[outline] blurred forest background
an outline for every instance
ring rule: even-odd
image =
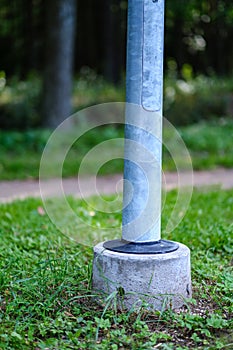
[[[38,127],[43,125],[55,127],[66,115],[60,115],[69,113],[69,106],[62,106],[69,98],[69,78],[73,76],[72,93],[72,111],[94,104],[109,101],[124,101],[124,86],[126,51],[127,0],[88,0],[84,1],[68,0],[0,0],[0,45],[1,49],[0,64],[0,127],[4,129]],[[187,124],[204,119],[232,114],[233,94],[233,3],[227,0],[166,0],[165,59],[165,88],[164,114],[175,124]],[[53,114],[53,99],[59,106],[56,120],[48,114]]]
[[[2,178],[12,178],[17,170],[19,177],[38,176],[32,173],[32,169],[38,169],[39,158],[51,130],[71,113],[92,105],[108,102],[125,102],[125,73],[127,17],[127,0],[84,0],[0,0],[0,142]],[[230,0],[166,0],[164,80],[164,116],[178,127],[189,149],[193,150],[194,168],[206,168],[214,165],[233,166],[232,145],[233,115],[233,4]],[[100,141],[110,135],[108,131],[93,134],[90,144],[95,140]],[[113,129],[109,132],[113,137],[119,135]],[[67,176],[75,172],[69,170]],[[15,163],[9,163],[14,157]],[[25,150],[31,154],[26,156]]]

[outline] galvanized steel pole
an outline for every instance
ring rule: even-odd
[[[122,224],[122,239],[105,242],[104,247],[113,251],[140,254],[150,254],[167,253],[178,249],[178,245],[174,242],[161,240],[161,225],[162,151],[162,113],[163,91],[163,57],[164,35],[164,0],[128,0],[128,17],[126,89],[125,143],[124,166],[124,178]]]
[[[142,146],[138,154],[138,161],[131,152],[135,153],[135,148],[131,147],[125,146],[124,178],[126,181],[124,188],[123,220],[122,218],[123,227],[122,238],[127,241],[138,242],[148,242],[160,240],[161,193],[161,170],[162,148],[162,119],[163,73],[163,54],[164,32],[164,0],[128,0],[128,22],[127,55],[126,98],[127,103],[138,105],[140,108],[131,108],[130,105],[126,107],[126,116],[125,139],[133,141]],[[148,152],[154,156],[156,164],[152,164],[147,167],[142,169],[141,164],[145,163],[145,157]],[[149,220],[152,216],[154,221],[149,224],[150,228],[143,232],[145,226],[145,220]],[[129,190],[128,183],[131,183],[133,189],[132,196],[129,204],[128,194]],[[134,231],[132,223],[135,219],[137,223]]]

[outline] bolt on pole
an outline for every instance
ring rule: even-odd
[[[163,90],[163,58],[164,36],[164,0],[128,0],[127,62],[126,77],[126,91],[125,144],[124,179],[122,229],[122,239],[126,241],[142,243],[159,241],[161,237],[161,189],[162,185],[161,176],[162,150],[162,112]]]

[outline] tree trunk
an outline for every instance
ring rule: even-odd
[[[103,28],[104,50],[104,70],[103,68],[104,77],[109,81],[115,84],[119,82],[121,77],[121,55],[123,55],[121,48],[122,37],[121,34],[120,8],[118,0],[105,0],[104,2],[103,17],[104,15]]]
[[[47,10],[46,47],[43,94],[42,107],[44,123],[47,127],[56,127],[70,115],[71,111],[72,70],[73,63],[74,45],[76,10],[76,0],[49,0],[46,2]]]

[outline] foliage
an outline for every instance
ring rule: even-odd
[[[76,78],[74,82],[73,95],[73,102],[74,110],[80,110],[84,108],[98,104],[109,102],[121,102],[125,101],[125,89],[123,83],[117,86],[105,80],[92,69],[90,67],[84,66],[80,71]]]
[[[0,131],[0,178],[3,179],[27,178],[31,177],[38,178],[39,173],[39,169],[40,159],[44,148],[51,132],[48,130],[28,130],[24,132],[13,131],[9,132]]]
[[[233,116],[233,79],[223,79],[214,77],[198,76],[196,78],[192,78],[192,67],[184,64],[182,71],[182,79],[177,79],[178,75],[175,63],[174,61],[170,62],[171,66],[167,79],[165,80],[164,99],[164,116],[175,125],[186,125],[198,122],[202,120],[210,120],[214,118],[219,118],[227,116]]]
[[[198,121],[203,118],[208,119],[214,116],[225,115],[229,110],[232,115],[232,81],[228,87],[212,79],[205,80],[202,75],[210,77],[217,76],[230,76],[233,71],[233,51],[231,43],[233,32],[232,20],[233,16],[233,6],[231,2],[226,0],[201,0],[179,1],[167,0],[166,4],[165,71],[169,75],[171,65],[176,66],[177,74],[176,81],[169,82],[166,92],[168,98],[165,102],[165,111],[170,120],[179,124],[186,124]],[[52,126],[57,125],[56,120],[61,112],[60,121],[67,113],[60,108],[49,108],[50,103],[53,99],[53,87],[57,87],[56,92],[64,97],[61,105],[68,110],[69,95],[70,87],[58,92],[58,88],[64,87],[64,83],[59,83],[58,78],[63,71],[62,58],[60,69],[56,65],[55,73],[51,73],[52,78],[48,79],[50,70],[55,67],[54,59],[49,65],[50,54],[58,47],[57,59],[61,48],[65,47],[61,42],[55,45],[54,39],[58,28],[62,28],[53,21],[55,16],[51,14],[50,3],[44,1],[12,0],[11,4],[5,0],[0,0],[0,43],[2,50],[2,54],[0,58],[0,89],[3,96],[0,100],[0,109],[1,117],[0,127],[9,128],[25,128],[46,125]],[[74,102],[75,107],[82,108],[88,105],[105,101],[124,101],[124,93],[120,85],[125,72],[126,42],[126,28],[127,0],[105,0],[100,3],[91,0],[86,4],[78,4],[77,18],[76,53],[74,60],[74,70],[77,74],[88,66],[96,72],[111,84],[104,84],[102,79],[93,78],[93,85],[88,86],[88,91],[82,92],[87,82],[82,79],[76,84]],[[25,81],[32,71],[43,77],[44,85],[42,96],[39,82],[34,80],[30,87],[30,82],[25,86]],[[16,76],[20,80],[10,83],[9,79]],[[199,77],[193,81],[187,81],[187,72],[189,77]],[[52,34],[52,44],[48,45],[47,40]],[[7,87],[2,87],[7,76]],[[64,62],[69,62],[69,52]],[[69,15],[74,14],[75,10],[75,5]],[[65,5],[68,0],[64,0],[60,2]],[[45,54],[47,46],[50,52]],[[52,118],[53,112],[57,118]],[[119,84],[118,89],[113,85]],[[48,24],[45,18],[49,18]],[[51,49],[53,43],[55,48]],[[58,107],[56,103],[52,105]]]
[[[46,144],[51,132],[45,129],[34,129],[36,130],[31,129],[24,132],[20,132],[16,131],[6,132],[0,131],[0,136],[1,144],[0,142],[1,152],[2,152],[23,153],[26,151],[35,152],[41,153],[43,150]]]
[[[229,168],[233,167],[232,139],[233,123],[230,119],[221,118],[210,122],[202,121],[196,124],[177,128],[177,129],[189,152],[191,157],[193,169],[196,170],[213,169],[217,167],[224,167]],[[163,138],[165,142],[163,149],[163,170],[175,170],[175,165],[168,151],[165,146],[171,136],[168,129],[165,126],[163,133]]]
[[[232,73],[232,57],[233,53],[231,44],[233,28],[232,26],[233,10],[232,2],[228,0],[175,0],[166,0],[166,9],[165,61],[167,67],[167,62],[171,58],[177,62],[179,72],[185,62],[191,65],[196,73],[209,74],[213,73],[225,75]],[[93,0],[89,0],[88,3],[78,3],[77,22],[75,69],[76,74],[85,64],[91,67],[107,79],[120,79],[120,74],[125,71],[126,22],[127,18],[127,1],[105,0],[98,4]],[[23,78],[32,70],[39,72],[43,71],[44,67],[45,33],[45,20],[48,9],[48,3],[41,0],[34,1],[22,0],[14,0],[10,2],[6,0],[0,0],[0,39],[1,51],[0,66],[9,76],[18,75]]]
[[[41,78],[34,74],[29,76],[27,80],[20,80],[17,78],[7,79],[4,72],[0,72],[0,112],[1,116],[0,121],[0,128],[4,129],[13,130],[17,129],[19,130],[43,126],[42,116],[40,110],[42,83]],[[92,70],[87,67],[84,67],[73,84],[73,112],[92,105],[107,102],[120,102],[125,100],[123,86],[117,87],[112,84],[105,81]]]
[[[182,0],[179,1],[167,0],[165,48],[166,48],[166,63],[170,58],[174,59],[178,66],[178,71],[181,72],[183,65],[188,63],[193,69],[196,74],[213,74],[213,72],[222,75],[232,74],[232,56],[233,54],[232,47],[229,47],[233,30],[232,22],[233,16],[233,3],[226,0],[192,0],[188,1]]]
[[[13,179],[38,178],[40,162],[43,150],[52,131],[46,129],[36,130],[32,129],[24,132],[10,132],[0,131],[0,179]],[[81,162],[86,153],[95,146],[104,141],[124,136],[123,128],[116,129],[113,125],[108,127],[96,128],[86,133],[73,145],[68,153],[63,166],[63,177],[76,176]],[[116,173],[122,170],[122,161],[116,161],[101,169],[99,174]],[[46,175],[49,177],[54,177],[58,176],[56,169],[54,170],[54,166],[56,163],[56,159],[50,159],[50,172]],[[95,162],[88,164],[88,173],[95,171]],[[59,149],[56,154],[59,153]],[[114,154],[114,149],[112,151]]]
[[[178,128],[178,131],[183,139],[191,155],[193,165],[194,169],[211,169],[219,166],[228,167],[233,167],[233,142],[232,138],[233,128],[233,122],[228,119],[222,119],[209,122],[202,122],[192,125]],[[51,131],[45,129],[37,130],[32,129],[24,132],[0,131],[0,179],[13,179],[38,178],[39,174],[39,166],[42,152],[50,135]],[[123,138],[124,134],[123,126],[117,128],[110,125],[106,127],[95,128],[86,133],[75,142],[68,153],[63,166],[63,177],[75,176],[78,172],[83,157],[88,153],[87,152],[102,142],[113,139]],[[120,145],[116,142],[114,147],[107,150],[108,154],[108,159],[113,159],[101,167],[98,173],[100,175],[122,172],[123,168],[123,161],[115,158],[114,154],[119,153],[119,149]],[[164,146],[163,161],[163,170],[175,170],[175,166],[166,148]],[[86,174],[95,174],[96,171],[95,160],[91,160],[87,163]],[[58,176],[54,171],[56,159],[51,159],[50,168],[47,174],[48,177]],[[165,127],[164,132],[164,139],[169,138],[169,131]],[[103,155],[99,155],[100,160]]]
[[[38,127],[41,123],[41,119],[39,111],[40,98],[41,90],[41,80],[36,75],[32,75],[25,81],[19,81],[16,77],[11,79],[7,80],[3,71],[1,76],[0,74],[0,112],[1,116],[0,123],[0,128],[7,129],[24,129],[30,127]]]
[[[0,295],[1,299],[0,314],[1,323],[0,344],[2,349],[90,349],[151,349],[155,348],[166,349],[230,349],[233,343],[232,332],[233,325],[232,320],[233,313],[232,304],[232,228],[233,192],[213,190],[209,192],[195,192],[189,209],[182,223],[170,234],[163,234],[164,238],[180,241],[191,248],[192,265],[193,299],[180,311],[149,312],[143,306],[140,310],[120,311],[114,294],[104,301],[103,305],[95,303],[95,295],[91,289],[91,271],[92,253],[90,248],[82,246],[76,241],[58,232],[45,213],[40,199],[32,199],[1,205],[0,218],[0,234],[1,238],[0,257]],[[70,198],[71,203],[75,206],[77,215],[81,215],[85,221],[90,222],[90,209],[85,202]],[[176,191],[167,194],[166,204],[163,214],[163,228],[176,200]],[[105,227],[106,221],[104,212],[99,212],[91,217],[93,225]],[[85,232],[91,239],[94,230],[87,225]],[[120,225],[120,214],[115,212],[112,217]],[[71,231],[73,237],[78,237],[79,227]],[[92,199],[92,204],[98,203],[98,197]]]
[[[180,79],[175,61],[170,59],[168,73],[165,80],[164,95],[164,116],[175,125],[186,125],[195,123],[201,120],[208,120],[233,115],[233,82],[232,78],[224,78],[198,76],[194,79],[192,67],[186,64],[182,69],[182,76]],[[42,126],[42,117],[39,110],[41,95],[41,79],[35,75],[30,76],[27,80],[23,81],[16,79],[6,79],[4,71],[0,75],[0,128],[7,129],[25,129]],[[93,70],[87,67],[84,67],[74,81],[73,90],[73,112],[97,104],[108,102],[121,102],[125,101],[125,89],[123,84],[116,86],[106,81]]]
[[[179,129],[181,137],[182,137],[188,149],[190,150],[194,169],[208,169],[216,167],[216,165],[224,167],[232,167],[233,165],[231,161],[233,158],[232,138],[233,128],[233,122],[224,118],[219,120],[210,122],[201,122],[198,124],[191,125],[187,128],[183,127]]]

